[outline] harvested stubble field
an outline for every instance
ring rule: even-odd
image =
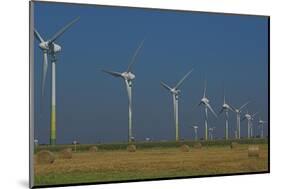
[[[260,158],[248,158],[248,145],[244,144],[232,150],[229,146],[215,146],[203,147],[199,149],[190,148],[189,152],[183,152],[178,148],[161,148],[139,149],[135,152],[129,152],[125,150],[106,150],[93,153],[88,151],[81,151],[73,154],[72,159],[60,159],[57,152],[55,152],[56,158],[54,164],[39,164],[35,163],[35,183],[37,186],[44,185],[65,184],[78,183],[114,181],[143,179],[166,178],[187,176],[198,176],[218,174],[244,173],[249,172],[263,172],[268,170],[268,144],[259,144],[260,150]]]

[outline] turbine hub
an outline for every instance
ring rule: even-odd
[[[175,88],[172,88],[171,91],[171,93],[176,95],[177,97],[179,95],[181,91]]]
[[[51,46],[51,50],[53,53],[57,53],[60,52],[62,48],[61,47],[60,45],[54,43],[53,42]]]
[[[230,106],[227,104],[223,104],[222,108],[223,106],[223,109],[230,109]]]
[[[209,103],[209,100],[205,97],[204,96],[201,100],[202,103],[207,104]]]
[[[246,119],[250,120],[252,118],[251,115],[247,114],[245,114]]]
[[[41,42],[40,44],[39,42],[39,47],[43,50],[49,50],[49,47],[48,42]]]
[[[124,72],[121,74],[123,78],[124,77],[126,80],[130,81],[135,79],[135,75],[133,73],[129,72]]]
[[[259,124],[264,124],[265,122],[266,121],[260,120],[259,119]]]

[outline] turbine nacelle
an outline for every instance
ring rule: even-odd
[[[39,47],[43,50],[49,50],[49,43],[44,41],[44,42],[39,43]]]
[[[260,120],[258,122],[259,124],[263,124],[267,122],[266,121]]]
[[[179,95],[181,91],[179,89],[173,88],[169,91],[171,91],[171,93],[177,96]]]
[[[228,104],[224,103],[222,106],[223,109],[226,110],[231,110],[231,108]]]
[[[51,43],[51,45],[48,41],[44,42],[46,41],[39,43],[39,47],[44,51],[44,50],[48,51],[52,53],[56,53],[60,52],[62,48],[61,47],[61,46],[55,43]]]
[[[247,120],[251,120],[252,118],[252,116],[251,115],[247,113],[246,115],[245,113],[245,117]]]
[[[124,72],[120,75],[126,80],[131,81],[135,79],[135,75],[133,73],[129,72]]]
[[[201,104],[202,103],[206,105],[209,104],[209,100],[205,97],[204,96],[201,100]]]
[[[62,48],[61,47],[60,45],[54,43],[53,42],[51,46],[51,50],[53,53],[57,53],[60,52]]]

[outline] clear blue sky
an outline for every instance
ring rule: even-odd
[[[77,16],[82,18],[61,36],[56,42],[62,46],[62,52],[58,55],[57,72],[57,143],[71,143],[74,139],[82,143],[111,142],[122,142],[127,140],[128,122],[128,101],[124,81],[106,75],[100,69],[107,69],[121,72],[126,70],[128,64],[135,50],[142,39],[147,38],[133,68],[133,72],[136,76],[133,88],[133,133],[137,140],[144,140],[145,136],[156,140],[175,140],[175,133],[171,94],[160,86],[161,79],[172,86],[188,71],[194,67],[194,71],[182,86],[179,107],[180,138],[192,139],[193,135],[192,124],[199,124],[199,138],[203,137],[203,108],[194,108],[199,102],[203,94],[203,88],[204,78],[208,79],[207,94],[216,113],[220,110],[223,98],[223,82],[225,86],[227,100],[235,106],[240,106],[249,99],[254,102],[247,107],[250,112],[258,111],[264,120],[268,120],[268,83],[268,37],[268,17],[231,15],[202,13],[114,7],[108,7],[35,2],[35,26],[44,39],[48,39],[59,29]],[[49,68],[44,101],[45,105],[40,117],[40,106],[41,71],[43,56],[36,39],[35,44],[35,137],[42,143],[49,143],[50,115],[50,70]],[[216,127],[215,136],[224,137],[224,116],[220,115],[217,120],[210,115],[209,125]],[[230,113],[230,128],[232,137],[236,121],[235,114]],[[246,121],[241,124],[242,136],[246,136]],[[257,133],[257,119],[254,124]]]

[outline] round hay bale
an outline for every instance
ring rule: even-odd
[[[189,152],[190,151],[190,147],[188,145],[184,144],[180,146],[180,151],[185,152]]]
[[[55,159],[55,155],[51,152],[46,150],[43,150],[39,152],[36,155],[36,159],[37,163],[42,164],[50,164],[54,163]]]
[[[98,147],[97,146],[93,146],[89,148],[89,151],[92,152],[97,152],[98,151]]]
[[[129,152],[135,152],[136,150],[136,146],[134,145],[128,145],[127,150]]]
[[[71,159],[72,157],[72,149],[70,148],[66,148],[62,150],[61,150],[59,154],[59,157],[63,159]]]
[[[231,149],[234,149],[238,147],[240,145],[236,142],[232,142],[230,146]]]
[[[195,149],[201,149],[202,148],[202,144],[199,142],[197,143],[195,143],[194,146]]]
[[[257,157],[258,159],[259,155],[259,146],[257,145],[252,145],[248,146],[248,157]]]

